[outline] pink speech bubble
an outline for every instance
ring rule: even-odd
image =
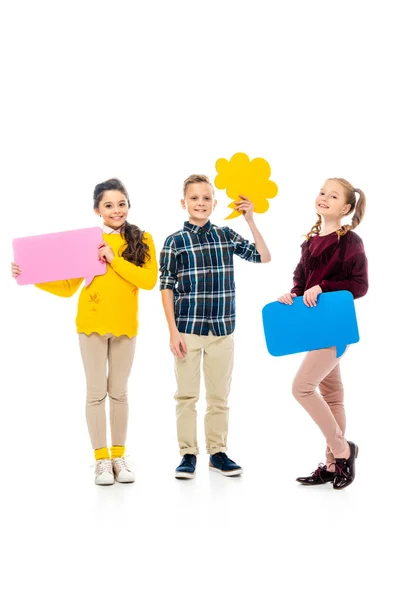
[[[95,276],[106,274],[107,264],[99,262],[98,249],[103,240],[103,233],[101,228],[95,227],[70,231],[13,239],[14,260],[20,267],[22,272],[17,278],[17,283],[23,285],[49,282],[74,278],[85,277],[85,288],[89,285]]]

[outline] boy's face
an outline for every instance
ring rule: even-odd
[[[189,217],[189,222],[195,225],[202,226],[208,221],[210,215],[214,209],[217,203],[214,198],[212,185],[204,182],[199,183],[194,183],[189,185],[186,190],[185,198],[181,200],[182,207],[188,211]]]

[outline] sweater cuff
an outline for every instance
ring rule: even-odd
[[[323,292],[329,291],[329,283],[325,280],[324,280],[318,284]]]

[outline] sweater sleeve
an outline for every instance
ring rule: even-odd
[[[85,278],[73,278],[75,279],[64,280],[35,284],[35,287],[51,293],[58,296],[63,297],[71,297],[79,288],[84,279]]]
[[[344,290],[350,291],[355,299],[364,296],[368,290],[368,265],[365,253],[362,251],[354,255],[347,261],[344,264],[344,272],[347,276],[340,280],[322,280],[320,286],[323,292],[339,291]]]
[[[296,294],[296,296],[303,296],[305,289],[305,281],[306,281],[304,269],[302,261],[303,260],[304,244],[300,247],[302,248],[302,253],[301,258],[293,274],[293,286],[290,292]]]
[[[301,296],[304,294],[305,284],[305,278],[303,266],[300,260],[294,272],[293,277],[293,286],[290,292],[296,294],[296,296]]]
[[[155,246],[152,237],[149,233],[145,233],[143,240],[148,245],[150,258],[145,263],[142,267],[137,266],[120,256],[115,256],[111,264],[111,266],[117,274],[136,287],[148,290],[153,289],[157,280],[158,270],[156,257]]]

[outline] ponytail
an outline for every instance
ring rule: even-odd
[[[317,235],[320,233],[321,229],[322,220],[320,215],[317,215],[318,217],[317,221],[306,236],[305,235],[307,242],[313,235]]]
[[[135,225],[131,224],[126,221],[121,233],[127,244],[127,246],[121,256],[126,260],[140,267],[142,267],[150,257],[148,245],[143,240],[144,232],[140,228]]]

